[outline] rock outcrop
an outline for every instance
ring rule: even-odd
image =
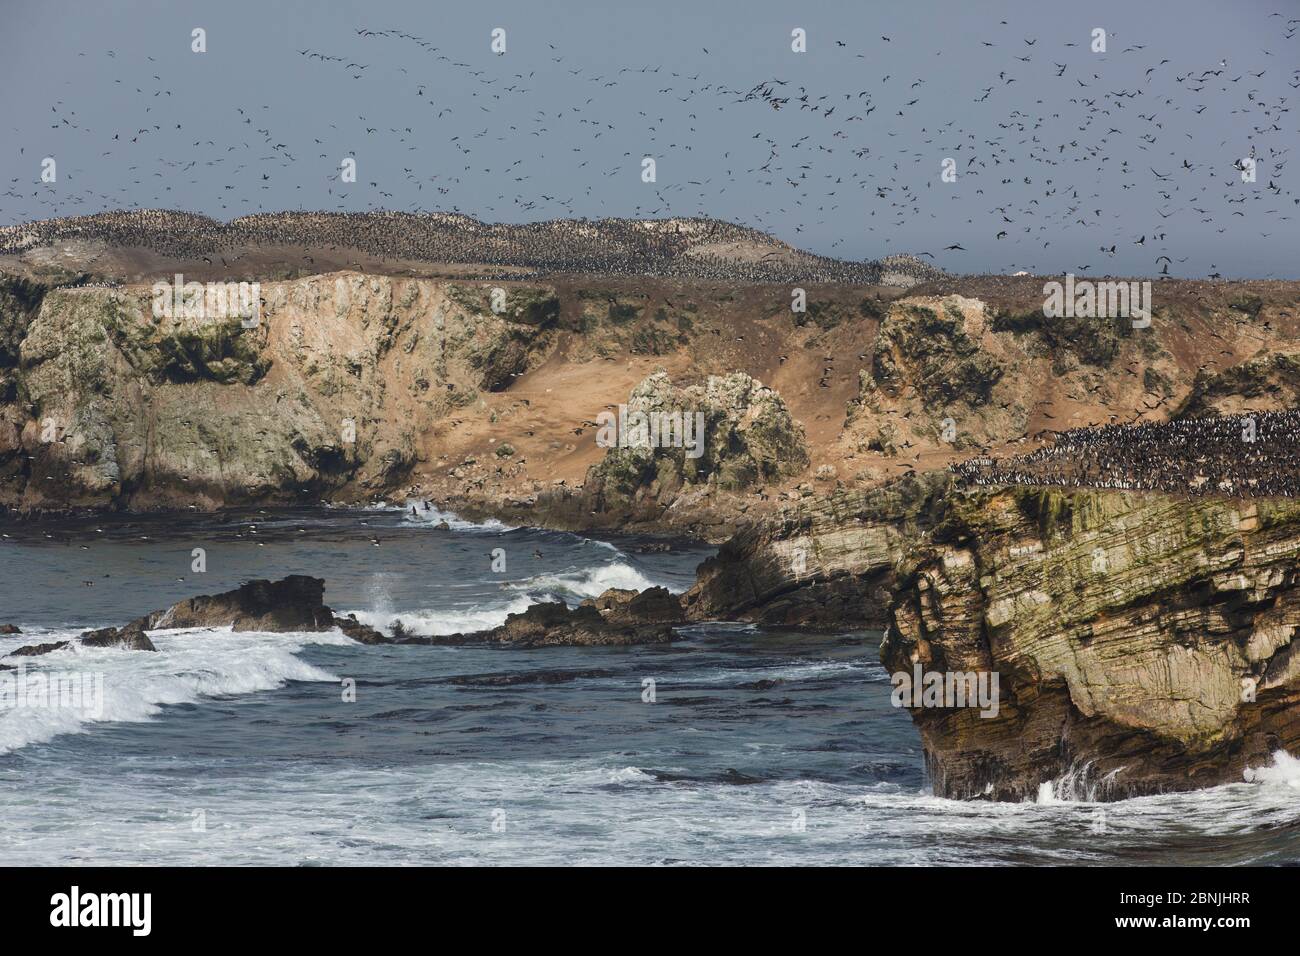
[[[480,389],[500,388],[527,369],[537,350],[546,348],[558,303],[551,289],[511,285],[499,314],[491,307],[489,287],[346,273],[262,284],[257,323],[230,316],[155,316],[150,286],[48,288],[13,278],[0,290],[0,505],[27,511],[81,507],[157,508],[293,502],[337,495],[358,499],[393,487],[409,476],[425,431],[475,400]]]
[[[70,641],[57,641],[25,646],[21,647],[10,652],[8,656],[15,657],[26,657],[41,656],[70,646]]]
[[[387,639],[378,631],[358,622],[354,616],[338,616],[323,602],[325,583],[323,579],[302,575],[290,575],[277,581],[261,579],[248,582],[233,590],[214,595],[201,595],[181,601],[164,610],[153,612],[126,626],[125,631],[138,626],[150,630],[174,628],[214,628],[229,627],[234,631],[301,632],[327,631],[336,628],[352,639],[365,644],[387,643]]]
[[[1284,352],[1263,355],[1221,371],[1204,370],[1198,373],[1190,391],[1174,412],[1174,416],[1191,418],[1215,415],[1233,416],[1253,411],[1287,410],[1300,406],[1300,352]]]
[[[318,632],[338,628],[348,637],[365,644],[387,643],[387,639],[379,632],[359,622],[353,616],[339,617],[323,602],[325,583],[323,579],[300,575],[290,575],[277,581],[261,579],[248,582],[233,590],[213,595],[201,595],[186,599],[167,608],[144,615],[120,627],[111,627],[83,632],[77,641],[84,646],[156,651],[145,631],[190,628],[230,628],[235,631],[288,632]],[[70,642],[64,641],[21,648],[11,653],[15,656],[30,656],[47,653],[68,646]]]
[[[895,566],[906,548],[929,528],[937,501],[950,482],[944,473],[901,479],[870,491],[842,491],[805,498],[766,519],[752,523],[720,547],[718,554],[699,566],[696,583],[681,599],[691,620],[738,619],[764,624],[830,628],[883,625],[887,618],[895,576]]]
[[[626,405],[601,423],[605,456],[590,467],[581,488],[549,488],[537,498],[537,509],[561,524],[619,528],[632,524],[662,527],[681,511],[690,512],[700,524],[710,524],[710,509],[724,511],[718,523],[735,523],[736,509],[731,502],[739,494],[782,482],[805,471],[810,461],[803,429],[778,393],[742,372],[710,377],[699,385],[678,386],[664,372],[657,372],[634,387]]]
[[[680,599],[665,588],[655,586],[640,591],[612,588],[607,590],[595,598],[584,600],[581,606],[590,606],[596,609],[605,621],[616,625],[665,624],[680,624],[686,621]]]
[[[1273,750],[1300,748],[1300,642],[1292,642],[1300,620],[1300,505],[1290,502],[1173,499],[1152,494],[1013,489],[949,493],[932,531],[900,560],[882,661],[892,672],[998,673],[1001,700],[995,717],[969,707],[918,707],[911,711],[922,737],[934,792],[948,797],[1020,800],[1051,786],[1057,796],[1106,799],[1240,781],[1248,769],[1269,763]]]
[[[162,611],[153,612],[142,619],[147,630],[161,629],[207,627],[229,627],[236,631],[323,631],[335,627],[334,614],[323,602],[325,582],[321,579],[302,575],[290,575],[278,581],[256,580],[248,582],[233,590],[214,595],[201,595],[183,600]]]
[[[768,625],[812,627],[885,626],[881,658],[893,675],[997,676],[996,712],[940,699],[913,708],[935,792],[950,798],[1026,799],[1049,787],[1060,798],[1110,799],[1238,781],[1278,750],[1300,751],[1300,583],[1300,503],[1283,500],[1184,499],[1148,493],[1021,488],[968,490],[937,474],[862,493],[845,493],[798,503],[738,534],[700,567],[696,585],[682,597],[690,620],[741,619]]]
[[[143,621],[136,620],[122,627],[112,627],[84,632],[80,636],[79,641],[82,645],[92,647],[112,647],[127,650],[157,651],[145,632]]]
[[[669,643],[677,639],[670,623],[643,618],[656,618],[659,603],[654,596],[633,609],[635,599],[615,602],[606,593],[602,598],[611,612],[603,615],[594,602],[570,608],[561,602],[533,604],[521,613],[510,614],[503,625],[484,631],[438,636],[407,636],[395,638],[393,642],[402,644],[458,645],[495,644],[528,648],[554,646],[622,646]],[[613,604],[621,605],[615,614]]]
[[[111,627],[83,632],[77,640],[78,644],[89,647],[102,648],[115,648],[125,650],[156,651],[155,647],[143,630],[143,620],[136,620],[122,627]],[[19,657],[42,656],[71,646],[73,642],[65,640],[24,646],[9,652],[8,656]]]
[[[664,373],[657,373],[642,381],[632,392],[620,420],[608,423],[608,440],[619,442],[588,472],[584,493],[602,513],[646,516],[664,512],[687,493],[702,495],[717,491],[738,492],[801,473],[809,462],[803,427],[792,416],[779,394],[743,373],[709,377],[703,384],[679,387]]]

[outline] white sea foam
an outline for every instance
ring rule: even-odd
[[[832,661],[818,660],[798,661],[770,667],[746,668],[719,668],[704,670],[690,677],[674,677],[673,683],[679,685],[748,683],[760,680],[799,681],[812,681],[850,674],[866,674],[869,678],[887,676],[885,669],[875,661],[865,660],[859,661]]]
[[[1245,781],[1266,785],[1284,785],[1294,789],[1300,789],[1300,760],[1283,750],[1274,752],[1272,765],[1264,767],[1247,769],[1244,774]]]
[[[616,562],[611,564],[543,574],[511,584],[510,588],[532,592],[547,592],[584,598],[595,597],[611,588],[642,590],[657,584],[638,569],[624,562]],[[669,590],[680,592],[681,588],[668,585]]]
[[[507,584],[501,600],[462,607],[452,606],[395,611],[383,600],[376,598],[372,610],[349,610],[359,621],[387,632],[398,619],[410,632],[421,635],[438,636],[490,629],[504,624],[509,613],[521,613],[533,604],[559,597],[574,602],[597,596],[610,588],[642,590],[657,584],[630,564],[616,562],[610,564],[539,575]]]
[[[400,612],[390,610],[374,611],[355,610],[347,612],[355,615],[360,622],[388,633],[396,620],[400,620],[407,630],[418,635],[438,636],[487,630],[502,625],[510,613],[522,613],[530,605],[537,602],[530,596],[521,594],[510,598],[507,602],[491,605],[475,605],[463,608],[420,609]]]
[[[382,510],[402,510],[407,521],[435,527],[444,521],[451,530],[458,531],[500,533],[516,530],[515,526],[509,526],[494,518],[481,522],[474,522],[463,519],[451,512],[443,511],[431,505],[425,510],[423,500],[409,499],[402,505],[384,504]]]
[[[206,698],[240,695],[277,688],[288,681],[335,681],[337,677],[296,657],[294,652],[311,643],[351,643],[338,632],[278,634],[233,632],[228,629],[187,629],[152,632],[156,653],[75,645],[35,658],[9,659],[10,665],[22,664],[22,670],[0,672],[0,678],[13,681],[0,703],[0,754],[64,734],[81,732],[96,723],[114,721],[138,722],[153,719],[164,705],[190,703]],[[79,706],[15,706],[55,674],[100,688],[91,707],[85,700]],[[50,632],[45,640],[67,640],[76,637],[76,632]]]

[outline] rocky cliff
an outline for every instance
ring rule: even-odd
[[[971,708],[915,708],[912,714],[921,732],[936,793],[958,797],[1025,798],[1049,784],[1057,795],[1105,799],[1239,781],[1248,768],[1268,763],[1271,751],[1300,747],[1300,646],[1291,642],[1300,621],[1300,505],[1287,501],[1178,500],[1157,495],[1019,490],[950,493],[928,537],[902,555],[882,658],[891,671],[996,672],[1000,675],[1001,707],[993,718]]]
[[[0,455],[5,471],[0,503],[24,510],[81,506],[151,508],[307,501],[331,497],[358,499],[393,488],[409,474],[429,428],[521,369],[554,324],[554,294],[545,288],[511,288],[496,311],[488,307],[486,290],[449,283],[340,274],[261,285],[260,320],[249,328],[238,316],[157,317],[149,287],[36,289],[14,282],[4,307],[0,363],[9,402],[0,409]]]
[[[936,794],[954,798],[1026,799],[1048,787],[1057,798],[1108,799],[1238,781],[1280,749],[1300,749],[1300,643],[1292,643],[1300,618],[1300,502],[1173,498],[1155,494],[1027,489],[966,489],[933,475],[924,480],[905,479],[870,494],[841,495],[800,503],[744,530],[701,567],[697,585],[683,597],[689,617],[736,618],[775,625],[878,625],[888,628],[880,656],[892,675],[998,675],[995,715],[945,699],[912,708]]]
[[[810,494],[770,516],[747,524],[733,537],[721,545],[717,555],[699,566],[696,584],[682,597],[687,613],[694,620],[737,619],[763,624],[823,628],[885,625],[896,583],[896,567],[903,552],[929,529],[949,478],[941,472],[900,479],[869,491],[840,491],[822,496]]]
[[[883,489],[899,475],[926,473],[978,452],[1016,455],[1066,426],[1284,406],[1294,401],[1290,356],[1300,353],[1300,293],[1289,283],[1160,283],[1150,328],[1098,320],[1044,321],[1039,279],[947,279],[906,290],[836,283],[803,287],[665,278],[555,276],[542,283],[341,272],[260,281],[260,324],[250,329],[229,319],[155,318],[149,277],[106,287],[93,275],[27,259],[0,277],[0,506],[26,512],[82,506],[145,509],[321,501],[363,502],[381,495],[417,495],[464,512],[576,529],[624,528],[724,541],[744,525],[794,501]],[[704,455],[602,447],[597,419],[622,405],[650,410],[689,405],[707,415]]]

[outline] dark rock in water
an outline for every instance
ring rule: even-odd
[[[290,575],[278,581],[258,580],[248,582],[233,590],[214,595],[200,595],[144,616],[120,628],[111,627],[82,633],[82,645],[101,647],[110,646],[141,650],[156,650],[144,631],[170,628],[231,627],[236,631],[292,632],[297,631],[326,631],[338,627],[347,637],[364,644],[391,643],[382,633],[356,620],[355,616],[338,617],[323,603],[324,579],[300,575]],[[41,646],[52,650],[67,643]],[[27,649],[27,653],[49,653]]]
[[[646,771],[658,782],[683,782],[699,784],[718,784],[747,785],[760,784],[764,782],[762,778],[757,777],[743,773],[734,768],[728,768],[720,773],[700,774],[690,774],[671,771],[662,771],[650,769]]]
[[[10,653],[10,656],[18,657],[35,656],[39,656],[53,652],[69,646],[70,641],[60,641],[22,647]]]
[[[638,592],[634,590],[613,588],[607,590],[596,598],[583,601],[581,605],[594,607],[607,622],[620,624],[685,623],[685,616],[679,600],[665,588],[656,586]]]
[[[660,623],[638,624],[621,624],[606,620],[594,606],[587,604],[571,609],[561,602],[534,604],[523,612],[509,615],[503,625],[486,631],[443,636],[406,638],[398,643],[412,643],[445,645],[466,644],[503,644],[526,647],[555,646],[620,646],[667,643],[677,639],[670,625]]]
[[[112,647],[131,650],[156,651],[155,647],[146,634],[143,627],[143,619],[132,622],[120,628],[112,627],[84,632],[80,637],[80,644],[90,647]]]
[[[325,580],[303,575],[290,575],[278,581],[256,580],[245,583],[235,590],[215,595],[202,595],[184,600],[165,610],[148,616],[145,625],[147,629],[230,626],[236,631],[263,631],[274,632],[330,630],[336,626],[335,614],[323,603]]]
[[[373,645],[391,643],[390,639],[377,630],[356,620],[355,615],[348,615],[344,617],[335,616],[334,622],[345,635],[362,644]]]
[[[608,590],[597,599],[603,610],[591,601],[571,610],[563,603],[533,605],[521,614],[511,614],[501,627],[473,633],[434,637],[412,635],[400,621],[395,621],[391,638],[351,616],[337,616],[323,602],[325,581],[318,578],[294,574],[278,581],[256,580],[221,594],[195,596],[120,627],[84,632],[80,641],[87,646],[120,646],[143,650],[155,650],[144,631],[158,629],[231,627],[236,631],[325,631],[336,627],[348,637],[362,644],[473,644],[494,643],[528,647],[573,645],[608,646],[671,642],[676,638],[670,625],[683,619],[677,599],[664,588],[651,588],[641,592]],[[14,653],[45,653],[67,644],[63,643]]]
[[[21,634],[21,630],[16,625],[10,624],[0,625],[0,634],[6,635]]]

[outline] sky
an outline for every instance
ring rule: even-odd
[[[0,0],[0,224],[126,208],[179,208],[223,219],[281,209],[455,211],[496,223],[565,218],[708,216],[753,226],[809,251],[855,260],[912,252],[950,271],[1300,278],[1300,190],[1292,162],[1300,137],[1300,4],[1297,0],[1029,2],[778,2],[771,0],[511,3],[384,0],[344,4],[265,0],[194,2]],[[1245,182],[1237,164],[1254,155],[1255,182]],[[345,182],[340,170],[346,158],[356,159],[356,182]],[[195,28],[205,30],[206,52],[193,51]],[[46,158],[54,160],[54,182],[41,181]],[[504,30],[505,52],[491,48],[495,29]],[[1105,51],[1093,51],[1095,30],[1105,30]],[[654,159],[654,182],[643,181],[646,157]],[[807,49],[797,53],[794,30],[803,30]]]

